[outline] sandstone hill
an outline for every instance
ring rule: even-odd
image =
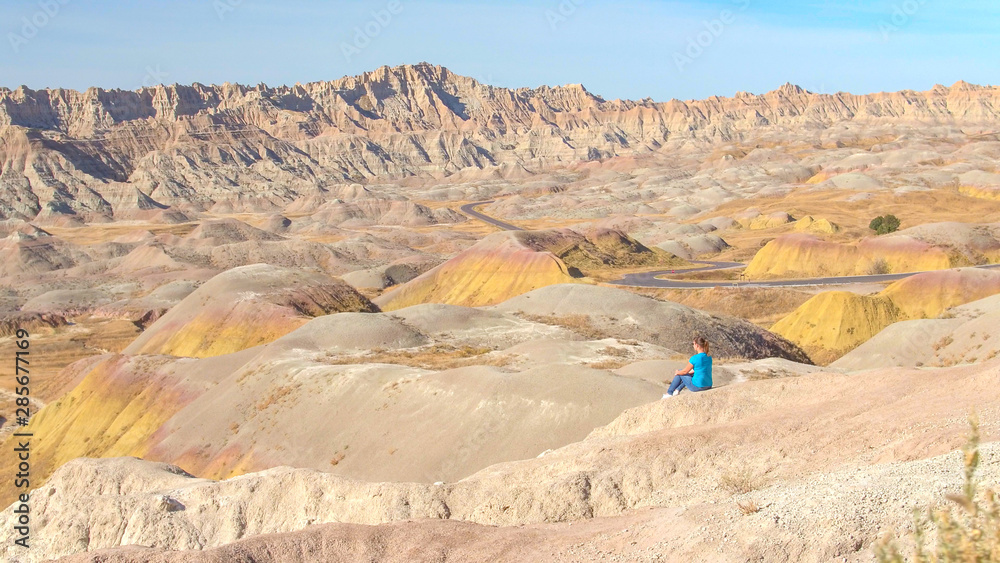
[[[969,264],[954,263],[947,250],[904,235],[865,239],[857,244],[845,244],[825,241],[815,235],[803,234],[783,235],[771,242],[757,253],[746,269],[746,275],[752,279],[785,278],[798,278],[863,275],[881,273],[899,273],[938,270]]]
[[[877,295],[861,295],[847,291],[829,291],[818,294],[772,326],[771,331],[799,345],[817,362],[827,363],[840,357],[868,341],[891,325],[902,321],[922,319],[936,319],[951,308],[1000,293],[1000,271],[965,268],[923,273],[895,282]],[[923,344],[929,349],[933,342],[927,341]]]
[[[703,334],[714,342],[721,357],[806,359],[795,346],[745,321],[708,314],[614,289],[576,284],[549,286],[487,310],[444,305],[420,305],[388,313],[348,312],[305,318],[336,306],[358,309],[356,298],[325,278],[255,266],[228,271],[202,286],[154,324],[122,354],[107,354],[90,363],[72,392],[46,406],[32,420],[29,430],[48,437],[34,453],[34,474],[41,479],[72,458],[131,455],[178,464],[196,475],[218,478],[289,464],[367,480],[434,482],[459,479],[494,463],[528,458],[578,440],[627,409],[660,398],[669,372],[685,364],[693,334]],[[719,364],[719,386],[743,376]]]
[[[206,357],[224,355],[271,342],[304,324],[311,318],[347,311],[373,312],[378,309],[344,282],[327,276],[261,264],[231,269],[217,276],[194,291],[151,326],[123,352],[134,355],[166,355],[190,357]]]
[[[866,342],[833,363],[831,367],[860,370],[895,366],[916,367],[936,367],[966,364],[988,361],[1000,354],[1000,331],[995,330],[1000,317],[1000,298],[996,295],[951,308],[939,317],[904,321],[890,325]]]
[[[998,89],[960,83],[927,91],[872,95],[814,94],[790,85],[766,94],[683,102],[607,101],[578,85],[512,90],[485,85],[437,66],[423,64],[381,69],[341,80],[282,87],[226,85],[157,86],[136,91],[0,89],[0,219],[57,221],[61,218],[90,221],[132,217],[136,214],[209,210],[224,212],[279,209],[299,198],[327,197],[342,184],[370,178],[441,177],[467,170],[495,171],[501,178],[516,171],[658,151],[676,138],[731,142],[769,130],[819,130],[845,123],[886,123],[976,125],[993,123],[998,115]],[[986,179],[969,177],[979,187]]]
[[[0,355],[13,353],[15,327],[31,327],[33,432],[44,437],[32,452],[34,561],[72,554],[73,560],[307,561],[342,552],[368,560],[870,561],[871,542],[889,528],[909,525],[911,510],[957,489],[965,415],[974,408],[984,418],[984,482],[997,483],[996,394],[1000,273],[966,267],[1000,261],[999,89],[961,83],[924,92],[821,95],[787,85],[771,93],[682,102],[605,100],[580,86],[498,89],[425,63],[293,87],[161,86],[134,91],[0,90]],[[868,284],[820,294],[809,288],[728,288],[738,270],[690,275],[717,287],[696,291],[611,288],[601,283],[622,272],[682,268],[685,260],[746,262],[751,279],[934,270],[883,288]],[[686,363],[695,333],[713,344],[716,390],[660,400],[668,375]],[[889,212],[901,217],[902,231],[874,238],[868,221]],[[468,204],[525,230],[505,233],[460,211]],[[0,413],[16,401],[11,379],[0,379]],[[13,421],[0,417],[0,447],[7,448]],[[0,518],[0,538],[10,547],[10,511]]]
[[[388,311],[422,303],[438,303],[473,306],[496,304],[509,298],[546,285],[569,283],[576,281],[564,261],[542,245],[534,244],[521,232],[504,232],[491,235],[450,260],[378,298],[376,302],[382,309]]]
[[[386,311],[422,303],[440,303],[469,306],[493,305],[541,287],[582,281],[585,276],[612,268],[659,267],[679,266],[685,264],[682,260],[660,249],[649,249],[620,231],[598,228],[582,233],[568,229],[537,231],[511,231],[490,235],[454,258],[378,298],[375,302]]]
[[[171,466],[132,459],[76,460],[65,465],[36,493],[37,543],[29,561],[130,544],[140,547],[77,556],[70,561],[174,561],[179,555],[164,550],[207,550],[183,554],[194,560],[305,561],[334,549],[379,561],[396,561],[403,553],[424,561],[431,546],[436,558],[510,554],[512,560],[527,560],[542,551],[548,561],[598,560],[612,555],[622,561],[746,560],[791,561],[871,561],[871,545],[884,532],[910,523],[911,509],[925,506],[958,489],[962,481],[960,455],[947,455],[964,441],[968,409],[996,413],[997,362],[930,371],[892,369],[860,374],[824,373],[732,384],[711,392],[656,401],[630,409],[584,439],[533,459],[494,465],[458,481],[435,484],[364,482],[306,469],[278,468],[218,482],[195,478]],[[983,447],[983,485],[997,485],[1000,474],[995,443]],[[996,440],[996,428],[984,426],[986,441]],[[496,541],[467,543],[468,533]],[[752,503],[757,511],[741,512],[736,503]],[[0,532],[9,541],[9,513]],[[7,540],[6,555],[16,556]]]

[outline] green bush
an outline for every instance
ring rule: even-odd
[[[978,498],[978,485],[975,475],[980,459],[978,450],[979,440],[978,421],[973,417],[970,421],[972,428],[969,441],[963,449],[964,455],[965,483],[961,494],[946,496],[955,506],[929,508],[922,514],[919,510],[915,516],[915,547],[912,559],[913,563],[1000,563],[1000,502],[995,491],[987,490]],[[890,537],[876,545],[876,556],[881,563],[901,563],[905,561],[896,544]],[[931,529],[936,529],[936,545],[926,545],[926,536]]]
[[[870,222],[869,227],[872,230],[876,231],[877,234],[882,235],[891,233],[897,231],[900,226],[900,220],[895,216],[891,214],[877,217]]]

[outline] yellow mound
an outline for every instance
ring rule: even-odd
[[[328,276],[265,265],[255,265],[230,270],[213,278],[182,301],[156,322],[124,351],[128,354],[156,354],[203,358],[228,354],[270,342],[300,327],[313,317],[345,311],[370,312],[377,310],[369,301],[344,282]]]
[[[848,292],[835,291],[822,293],[812,298],[772,327],[771,331],[797,344],[805,350],[816,363],[829,362],[865,342],[889,325],[902,319],[902,313],[889,299],[879,296],[863,296]]]
[[[40,410],[32,419],[26,430],[44,438],[35,445],[32,454],[32,476],[40,483],[63,463],[79,457],[143,456],[149,436],[202,390],[200,385],[188,383],[186,374],[176,372],[174,358],[110,356],[96,365],[77,387],[60,399]]]
[[[651,250],[620,232],[613,230],[596,230],[585,235],[568,229],[507,232],[492,234],[449,261],[375,300],[385,312],[425,303],[438,303],[467,306],[482,306],[493,305],[545,286],[584,281],[581,277],[612,268],[670,266],[684,262],[661,250]]]
[[[803,348],[815,362],[826,363],[861,345],[888,325],[898,321],[938,317],[947,309],[1000,293],[1000,272],[970,268],[923,273],[895,282],[876,296],[863,296],[842,292],[825,292],[811,299],[773,326],[771,330]]]
[[[777,213],[772,215],[764,216],[764,215],[757,217],[751,221],[745,226],[750,230],[763,230],[781,226],[792,222],[792,218],[786,214],[782,213]]]
[[[779,237],[769,243],[757,253],[746,269],[746,275],[751,279],[796,278],[894,273],[941,270],[956,266],[945,250],[904,235],[882,237],[864,240],[856,245],[827,242],[808,234],[791,234]]]
[[[804,182],[810,185],[814,185],[819,184],[828,180],[837,174],[833,174],[825,172],[820,172],[815,175]]]
[[[182,328],[171,330],[154,326],[158,331],[137,346],[130,346],[129,352],[139,354],[157,354],[201,358],[223,355],[271,342],[305,324],[309,319],[295,314],[290,314],[288,309],[267,303],[234,304],[229,310],[206,309],[184,322]]]
[[[376,302],[385,312],[425,303],[438,303],[468,306],[481,306],[497,304],[510,298],[545,286],[576,282],[565,263],[551,252],[536,250],[527,246],[510,231],[491,235],[452,259],[377,299]]]
[[[807,232],[823,234],[833,234],[840,230],[837,225],[824,218],[816,219],[811,216],[806,216],[795,222],[794,230],[798,232]]]
[[[1000,272],[993,270],[971,269],[950,270],[917,275],[894,283],[880,294],[884,297],[890,299],[904,314],[908,319],[937,318],[948,309],[1000,293]]]
[[[969,186],[964,185],[959,187],[959,193],[963,195],[980,199],[993,200],[1000,200],[1000,191],[997,187]]]
[[[756,209],[752,209],[736,215],[735,214],[734,219],[742,228],[750,230],[763,230],[778,227],[795,221],[788,213],[779,211],[765,215],[759,213]]]

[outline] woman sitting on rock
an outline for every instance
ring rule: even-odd
[[[709,344],[705,338],[699,336],[694,338],[693,344],[696,354],[690,358],[689,363],[686,369],[676,371],[667,393],[663,395],[663,399],[679,394],[682,388],[687,388],[693,392],[705,391],[712,388],[712,359]]]

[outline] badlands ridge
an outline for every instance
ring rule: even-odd
[[[10,561],[438,561],[442,560],[567,561],[874,561],[872,546],[883,534],[898,532],[907,546],[912,509],[938,502],[961,485],[960,448],[971,410],[982,420],[982,483],[1000,482],[998,371],[1000,360],[1000,246],[1000,89],[960,83],[923,92],[816,95],[789,84],[771,93],[681,102],[605,100],[580,86],[504,90],[422,63],[293,87],[161,86],[134,91],[0,90],[0,353],[12,358],[17,328],[31,332],[32,548],[15,547],[11,510],[0,517],[3,556]],[[716,361],[714,390],[661,400],[667,377],[687,363],[694,333],[709,338]],[[693,289],[615,285],[624,276],[652,271],[707,286]],[[11,451],[15,394],[11,378],[0,383],[0,448]],[[901,219],[900,231],[878,236],[868,222],[888,213]],[[473,203],[482,214],[523,230],[503,231],[460,210]],[[690,272],[702,261],[746,267]],[[827,276],[864,276],[858,282],[819,285]],[[15,473],[12,456],[0,456],[4,476]]]

